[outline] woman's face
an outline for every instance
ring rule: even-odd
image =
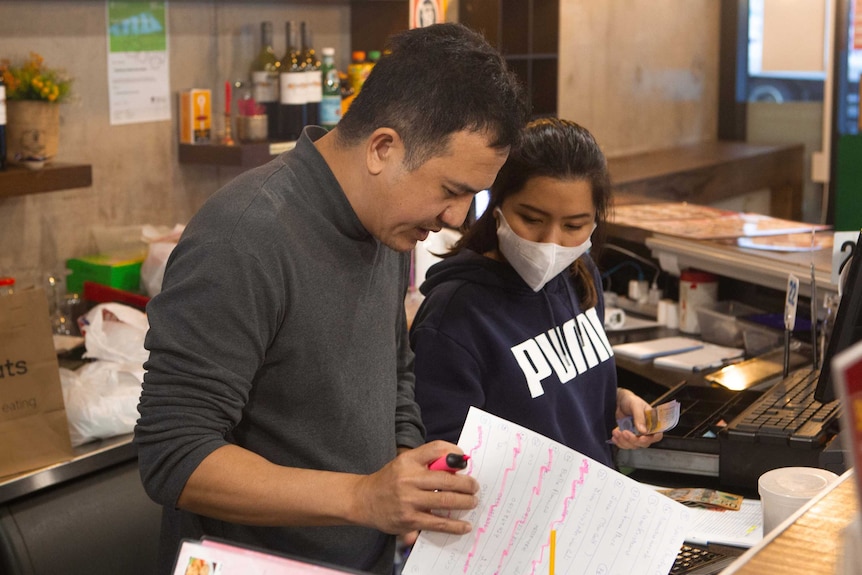
[[[436,19],[436,11],[433,3],[429,2],[423,2],[420,6],[420,12],[419,16],[420,22],[420,27],[425,27],[435,23]]]
[[[518,236],[534,242],[553,243],[566,247],[573,247],[584,243],[591,235],[595,218],[595,210],[590,182],[584,179],[560,179],[543,176],[538,176],[528,180],[522,190],[509,196],[503,201],[501,209],[509,225]]]

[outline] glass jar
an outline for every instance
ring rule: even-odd
[[[12,277],[0,277],[0,296],[6,295],[10,295],[14,293],[15,279]]]

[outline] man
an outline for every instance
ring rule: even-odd
[[[181,539],[208,535],[375,573],[391,573],[395,535],[424,529],[464,535],[471,525],[430,512],[474,508],[478,486],[471,477],[430,471],[427,464],[458,447],[442,441],[423,445],[424,431],[413,395],[412,360],[403,305],[409,270],[409,251],[431,231],[462,224],[474,193],[490,186],[527,117],[524,95],[502,58],[480,36],[455,23],[402,32],[390,40],[391,53],[380,60],[340,124],[330,132],[307,127],[294,150],[238,177],[210,198],[189,223],[168,264],[161,293],[149,305],[148,360],[135,433],[144,485],[151,497],[164,506],[160,572],[169,573]]]

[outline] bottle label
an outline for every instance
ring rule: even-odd
[[[341,96],[326,95],[322,97],[320,108],[320,122],[323,127],[333,127],[341,120]]]
[[[355,93],[359,92],[368,74],[368,71],[364,63],[351,63],[348,67],[348,74],[349,82]]]
[[[321,102],[322,96],[322,74],[320,70],[310,70],[305,72],[306,78],[307,101],[311,103],[317,103]]]
[[[280,75],[280,102],[284,104],[304,105],[307,101],[306,87],[307,77],[305,72],[285,72]]]
[[[256,102],[261,103],[277,102],[279,100],[278,89],[279,87],[277,73],[266,71],[255,71],[252,73],[253,91],[253,95]]]

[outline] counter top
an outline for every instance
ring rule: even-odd
[[[722,574],[753,575],[767,573],[780,573],[784,575],[833,575],[843,550],[841,533],[858,513],[859,506],[854,485],[853,474],[851,470],[844,473],[832,487],[808,503],[788,520],[765,537],[759,545],[751,548],[726,569]]]
[[[130,433],[102,440],[90,442],[74,449],[75,455],[71,460],[15,475],[0,478],[0,505],[36,491],[65,482],[108,467],[113,465],[135,459],[138,455],[132,440],[134,435]]]
[[[838,287],[832,280],[832,251],[827,249],[802,252],[783,252],[742,248],[730,243],[717,240],[694,240],[651,233],[645,240],[646,245],[660,262],[664,270],[678,276],[678,270],[691,267],[782,291],[786,290],[788,274],[792,273],[800,279],[800,293],[807,298],[811,296],[810,277],[810,265],[814,263],[816,287],[821,299],[825,292],[835,293]],[[824,236],[833,232],[822,232]]]

